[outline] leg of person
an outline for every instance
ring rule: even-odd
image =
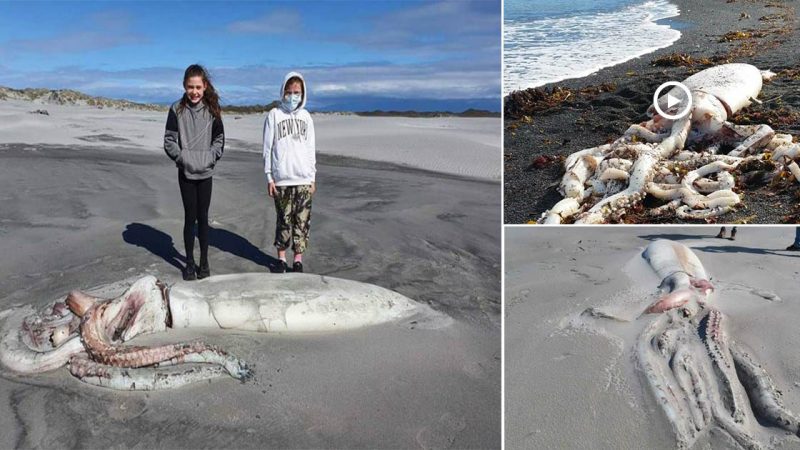
[[[791,250],[795,251],[800,250],[800,227],[796,227],[795,239],[793,243],[793,244],[786,248],[786,250]]]
[[[732,229],[731,234],[729,239],[734,241],[737,233],[737,228],[735,225]]]
[[[725,233],[726,229],[723,225],[721,228],[719,232],[716,236],[716,238],[723,238],[725,237]]]
[[[208,259],[209,211],[212,189],[212,178],[210,177],[198,182],[198,236],[201,254],[200,259],[200,265],[197,274],[198,279],[207,278],[210,274],[210,269]]]
[[[287,266],[285,253],[291,242],[291,211],[293,187],[289,186],[277,186],[274,199],[276,212],[276,228],[274,245],[277,249],[279,261],[278,273],[285,273]]]
[[[302,256],[307,247],[309,239],[312,197],[309,185],[297,186],[297,192],[293,200],[292,223],[292,247],[294,254],[293,272],[303,272]]]
[[[197,190],[196,186],[192,181],[185,178],[181,169],[179,169],[179,184],[184,210],[184,218],[183,237],[186,254],[187,264],[183,276],[185,280],[192,280],[196,279],[196,269],[193,255],[194,239],[194,234],[193,229],[197,214]]]

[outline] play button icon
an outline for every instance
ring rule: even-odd
[[[676,120],[681,118],[688,114],[692,106],[691,92],[686,86],[679,82],[675,81],[670,81],[663,84],[656,89],[653,99],[653,106],[658,114],[663,117],[672,120]],[[667,88],[673,88],[666,92],[666,95],[661,96],[662,92]]]
[[[671,108],[677,104],[680,103],[680,100],[670,94],[667,94],[667,109]]]

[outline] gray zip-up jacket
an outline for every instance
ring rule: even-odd
[[[171,106],[168,115],[164,139],[164,148],[166,153],[183,172],[186,179],[199,180],[211,177],[217,162],[222,156],[224,148],[224,130],[222,120],[214,118],[202,100],[195,106],[189,104],[181,110],[179,100]]]

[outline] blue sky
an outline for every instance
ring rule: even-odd
[[[500,111],[500,0],[400,1],[191,2],[119,1],[0,2],[0,85],[16,88],[36,87],[76,89],[89,94],[140,101],[164,103],[180,98],[183,69],[196,61],[208,67],[224,104],[267,103],[277,98],[282,75],[293,69],[303,72],[310,86],[309,108],[313,110],[409,109],[428,110],[459,110],[475,107]]]

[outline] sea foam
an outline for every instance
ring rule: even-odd
[[[590,12],[552,18],[537,18],[525,20],[506,20],[504,30],[504,95],[516,90],[539,86],[566,79],[584,77],[600,70],[669,46],[680,38],[680,32],[656,21],[661,19],[678,16],[680,12],[677,6],[662,0],[655,0],[634,5],[612,12]]]

